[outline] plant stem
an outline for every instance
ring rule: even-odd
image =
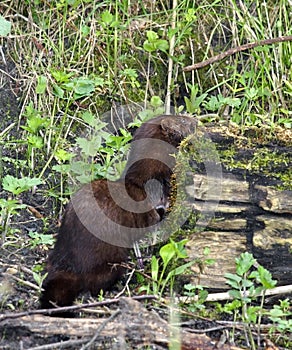
[[[173,33],[170,40],[169,47],[169,52],[168,71],[167,90],[165,100],[165,112],[166,114],[170,114],[171,93],[172,78],[173,66],[173,60],[175,41],[175,34]],[[173,12],[172,16],[171,29],[175,29],[176,25],[177,9],[177,0],[173,0]]]

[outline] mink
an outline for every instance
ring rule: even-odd
[[[130,151],[125,169],[120,179],[116,181],[109,181],[105,179],[96,180],[80,188],[73,196],[66,208],[54,248],[49,255],[46,266],[47,275],[43,283],[43,291],[40,298],[40,308],[51,308],[55,306],[70,306],[81,292],[89,292],[95,297],[102,290],[109,290],[115,282],[121,278],[126,271],[120,264],[127,261],[130,247],[145,234],[145,230],[151,231],[151,227],[155,227],[164,217],[169,205],[169,197],[171,189],[170,183],[175,161],[173,154],[180,143],[184,138],[195,131],[196,122],[195,118],[184,116],[162,115],[146,122],[139,127],[134,134]],[[137,210],[139,203],[143,203],[142,210]]]

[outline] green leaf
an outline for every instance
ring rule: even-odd
[[[169,46],[168,41],[163,39],[159,39],[158,35],[156,32],[149,30],[151,31],[147,31],[146,36],[147,34],[147,39],[143,44],[144,51],[151,52],[158,50],[165,52],[168,50]]]
[[[12,214],[15,214],[17,210],[26,208],[26,205],[24,204],[19,204],[19,202],[20,201],[11,199],[5,200],[7,199],[0,199],[0,208],[6,210]]]
[[[8,36],[6,35],[10,34],[11,30],[11,22],[7,21],[4,17],[0,15],[0,36]]]
[[[85,122],[89,125],[94,128],[95,131],[101,130],[107,126],[107,123],[103,122],[96,116],[87,111],[81,115],[81,116],[84,121]]]
[[[225,304],[223,309],[225,313],[226,312],[229,313],[229,314],[234,312],[234,310],[238,310],[242,305],[241,301],[237,298],[233,298],[235,299],[231,302]],[[230,293],[229,293],[230,295],[232,294]]]
[[[155,51],[156,49],[156,45],[146,40],[143,44],[143,47],[145,51],[150,52],[150,53]]]
[[[62,84],[62,88],[63,88],[68,91],[73,91],[74,93],[74,97],[75,99],[82,98],[82,97],[90,95],[95,89],[95,81],[84,77],[79,77],[81,78],[76,78],[72,80]]]
[[[29,135],[27,139],[29,145],[35,148],[40,149],[43,147],[44,143],[42,137],[41,137],[37,135]]]
[[[265,289],[270,289],[274,288],[277,282],[277,281],[272,279],[272,274],[266,269],[262,266],[260,265],[257,270],[258,274],[257,280],[262,284]]]
[[[241,293],[239,291],[235,290],[231,290],[230,289],[229,294],[232,298],[240,300],[241,299],[242,299]]]
[[[2,182],[3,189],[8,191],[16,195],[28,190],[32,187],[37,185],[42,184],[42,180],[38,178],[34,178],[24,177],[20,179],[14,177],[10,175],[6,175],[3,179],[3,184]]]
[[[149,42],[153,42],[157,40],[158,38],[158,34],[155,32],[151,30],[150,30],[146,32],[147,40],[148,38]]]
[[[101,14],[101,18],[102,22],[108,25],[112,22],[114,17],[113,16],[107,9],[106,11],[105,11]]]
[[[65,162],[70,160],[75,156],[71,153],[70,153],[63,149],[58,149],[55,153],[55,157],[56,157],[58,161],[63,162]]]
[[[152,96],[150,100],[150,105],[155,108],[158,108],[162,106],[163,104],[163,102],[159,96]]]
[[[170,48],[169,47],[168,41],[164,40],[165,39],[161,39],[157,41],[156,45],[158,49],[164,52],[168,52],[166,51]]]
[[[195,9],[193,8],[188,8],[187,13],[185,15],[186,21],[189,22],[196,20],[197,16],[195,14]]]
[[[252,87],[248,89],[247,89],[245,93],[245,96],[247,99],[254,100],[258,97],[258,89],[257,89],[253,87]]]
[[[81,28],[81,32],[83,37],[85,37],[90,34],[90,27],[86,25],[83,25]]]
[[[236,263],[236,271],[238,275],[242,276],[249,271],[251,267],[255,264],[256,260],[253,257],[253,255],[247,252],[240,254],[240,257],[235,259]]]
[[[95,87],[94,81],[89,79],[83,78],[78,78],[80,79],[75,80],[76,84],[75,89],[74,88],[76,94],[83,96],[88,95],[92,92],[94,91]]]
[[[242,287],[247,288],[251,288],[249,287],[253,286],[253,282],[247,279],[243,279],[242,282]]]
[[[81,116],[84,121],[85,122],[89,125],[93,127],[96,125],[96,119],[94,115],[87,111],[85,112],[81,115]]]
[[[155,281],[159,280],[158,279],[158,272],[159,268],[158,264],[158,260],[153,254],[151,261],[151,271],[152,279]]]
[[[76,143],[78,144],[81,149],[81,150],[85,155],[94,157],[96,155],[97,151],[100,147],[101,143],[101,137],[98,135],[94,136],[91,140],[89,140],[85,138],[78,138],[76,139]]]
[[[256,323],[258,315],[258,313],[260,309],[260,307],[258,306],[251,306],[247,308],[247,317],[249,322]]]
[[[53,87],[54,95],[60,98],[64,98],[64,90],[60,87],[58,85],[54,84]]]
[[[191,261],[187,263],[180,266],[179,266],[173,270],[172,269],[173,275],[180,275],[182,274],[190,267],[195,263],[196,263],[196,260],[192,260],[194,261]]]
[[[175,255],[175,250],[172,244],[170,242],[162,247],[161,248],[159,253],[163,261],[164,267],[166,267],[170,261]]]
[[[43,127],[47,127],[48,123],[48,119],[43,118],[36,115],[37,116],[32,116],[27,120],[27,124],[30,132],[35,133],[37,133],[39,129],[40,129]]]
[[[38,82],[36,88],[36,93],[39,94],[43,94],[45,91],[47,87],[47,78],[44,76],[39,76],[38,78]]]
[[[270,309],[270,318],[273,319],[287,316],[287,314],[280,309],[275,307],[278,307],[278,305],[274,305],[274,307],[271,311]]]
[[[219,108],[218,100],[216,96],[211,96],[208,102],[205,102],[204,105],[208,110],[213,111],[217,111]]]
[[[26,119],[30,119],[34,118],[42,116],[41,115],[41,113],[36,109],[35,109],[32,101],[30,101],[30,103],[26,106],[24,115],[28,118]]]
[[[99,77],[95,77],[94,82],[96,87],[97,86],[103,87],[105,84],[105,80],[103,78]]]
[[[59,165],[55,165],[52,167],[52,171],[53,170],[62,174],[65,174],[69,172],[71,167],[70,168],[70,164],[57,164]]]
[[[42,244],[45,245],[53,245],[55,240],[54,239],[52,234],[40,234],[37,232],[31,231],[28,233],[29,237],[33,240],[30,243],[30,244],[33,248],[37,246]]]
[[[173,241],[170,237],[170,241],[173,246],[174,247],[177,258],[181,258],[184,259],[188,257],[187,252],[186,254],[185,246],[188,241],[188,239],[184,239],[178,242]]]
[[[67,73],[65,71],[57,70],[51,70],[51,73],[54,78],[57,81],[55,82],[62,83],[69,82],[70,78],[73,78],[71,77],[75,75],[74,74],[73,72]]]
[[[228,280],[237,282],[239,284],[242,280],[243,279],[239,276],[235,274],[229,273],[225,273],[224,275],[227,280],[228,278]]]

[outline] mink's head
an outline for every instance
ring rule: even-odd
[[[196,131],[197,121],[194,117],[185,116],[181,115],[162,115],[148,121],[141,125],[137,130],[134,136],[133,140],[137,140],[145,138],[150,138],[162,140],[170,144],[175,147],[177,147],[183,139]]]

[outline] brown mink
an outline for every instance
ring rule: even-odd
[[[195,131],[196,119],[185,116],[162,115],[146,122],[137,129],[132,140],[131,148],[126,167],[119,181],[96,180],[84,186],[77,191],[66,208],[54,249],[49,255],[46,268],[47,274],[43,284],[43,292],[40,299],[41,308],[51,308],[55,305],[62,306],[71,305],[79,293],[88,291],[93,295],[98,295],[99,291],[108,289],[123,275],[124,269],[118,264],[127,261],[130,246],[148,232],[161,221],[168,206],[168,197],[170,193],[170,181],[175,161],[173,154],[180,143],[184,138]],[[139,203],[143,203],[143,207],[139,208]]]

